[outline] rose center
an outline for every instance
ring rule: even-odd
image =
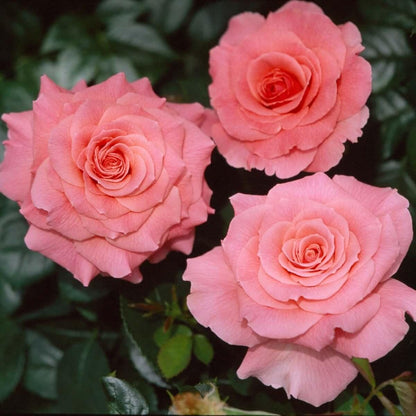
[[[259,81],[257,85],[257,91],[258,95],[265,106],[272,108],[277,106],[286,100],[291,98],[294,94],[300,91],[301,87],[298,81],[294,77],[278,68],[274,68]]]
[[[94,152],[94,160],[93,169],[95,174],[100,178],[112,181],[117,181],[121,180],[128,174],[130,169],[128,160],[126,160],[122,152],[115,149],[107,149],[107,145],[102,147],[97,147]]]

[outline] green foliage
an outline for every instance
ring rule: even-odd
[[[112,376],[103,377],[103,382],[108,399],[109,414],[124,414],[135,415],[142,414],[140,415],[148,414],[149,410],[148,406],[145,400],[138,390],[127,382]]]

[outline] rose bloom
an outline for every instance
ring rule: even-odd
[[[368,62],[356,54],[363,50],[360,33],[355,25],[349,22],[339,26],[335,25],[316,4],[299,1],[293,1],[265,17],[255,13],[243,13],[231,19],[227,30],[216,47],[210,51],[210,73],[213,81],[209,88],[211,103],[221,122],[213,126],[212,134],[220,152],[232,166],[249,170],[253,168],[264,170],[266,174],[286,178],[291,177],[302,171],[314,172],[327,170],[337,164],[342,156],[345,140],[356,142],[368,118],[369,112],[365,104],[371,89],[371,68]]]
[[[248,346],[248,351],[237,373],[240,378],[255,376],[265,384],[276,388],[283,387],[287,394],[318,406],[335,398],[358,373],[350,357],[362,357],[373,361],[385,355],[404,337],[408,329],[405,319],[405,310],[416,318],[416,291],[391,277],[397,270],[412,240],[412,227],[407,200],[390,188],[379,188],[364,184],[352,177],[336,175],[332,180],[322,172],[312,176],[275,186],[266,196],[236,194],[231,199],[235,213],[226,236],[220,246],[198,257],[190,259],[183,278],[191,283],[191,292],[187,301],[190,310],[199,323],[210,328],[227,343]]]
[[[194,227],[206,221],[208,215],[212,210],[209,206],[210,192],[203,175],[214,146],[211,140],[198,126],[206,127],[212,116],[199,104],[170,104],[153,92],[149,80],[144,78],[132,83],[127,82],[124,75],[120,73],[97,85],[88,88],[83,81],[69,91],[59,87],[46,76],[42,76],[39,96],[31,111],[7,114],[2,117],[9,127],[9,140],[5,142],[5,157],[0,169],[0,191],[20,204],[20,211],[30,224],[25,240],[28,247],[45,255],[73,273],[74,277],[86,285],[99,273],[137,283],[142,279],[138,266],[147,259],[155,262],[164,258],[171,249],[190,253],[194,239]]]

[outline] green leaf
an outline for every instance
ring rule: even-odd
[[[153,335],[153,338],[157,346],[160,347],[170,338],[172,330],[172,326],[171,328],[170,326],[168,330],[165,330],[164,326],[160,326],[162,327],[157,328]]]
[[[161,346],[157,359],[159,367],[166,378],[171,378],[182,372],[188,365],[191,359],[192,343],[192,338],[187,335],[175,335]]]
[[[212,346],[208,339],[205,335],[199,334],[195,334],[193,337],[193,352],[198,359],[202,362],[207,365],[212,361],[214,355],[214,351]]]
[[[243,416],[247,415],[247,416],[251,415],[256,416],[254,415],[265,416],[280,416],[279,414],[273,413],[257,410],[250,410],[250,411],[232,407],[228,406],[226,406],[221,410],[223,410],[225,415],[239,415]]]
[[[406,164],[409,172],[413,179],[416,179],[416,126],[414,126],[410,131],[407,137],[406,148]]]
[[[18,212],[10,212],[0,218],[0,275],[7,279],[12,286],[16,288],[21,288],[29,285],[41,279],[53,271],[54,263],[40,254],[27,249],[24,243],[24,236],[28,227],[26,222]]]
[[[104,384],[108,399],[108,406],[110,414],[129,414],[133,415],[142,414],[140,415],[148,414],[149,410],[148,406],[145,400],[138,390],[125,381],[122,380],[115,377],[107,376],[102,379]]]
[[[406,33],[399,29],[390,27],[378,26],[371,26],[362,29],[363,44],[366,48],[362,53],[363,57],[371,62],[373,74],[372,73],[373,82],[372,89],[373,93],[377,93],[385,89],[395,82],[399,81],[407,61],[413,57],[413,53],[408,41]]]
[[[393,386],[399,399],[402,408],[404,412],[405,416],[414,416],[416,413],[416,383],[414,382],[402,381],[398,380],[393,382]]]
[[[108,38],[113,41],[123,44],[162,56],[171,58],[175,55],[172,49],[153,27],[144,23],[132,23],[126,26],[125,21],[113,21],[108,28]]]
[[[58,285],[61,296],[66,299],[72,302],[85,303],[94,301],[104,297],[110,293],[110,288],[109,284],[111,284],[110,279],[103,277],[97,277],[90,283],[88,287],[84,287],[78,280],[74,278],[72,274],[61,268],[58,274]]]
[[[25,360],[25,341],[23,331],[12,321],[4,318],[0,318],[0,332],[1,336],[0,349],[0,402],[11,394],[19,382],[23,373]]]
[[[26,368],[24,375],[23,382],[26,389],[46,399],[57,399],[57,394],[56,384],[57,376],[57,370],[58,364],[63,354],[61,350],[57,348],[45,337],[34,331],[27,331],[26,333],[28,348],[28,356]]]
[[[364,358],[353,357],[352,360],[353,363],[360,373],[373,388],[375,388],[376,384],[374,374],[368,359]]]
[[[9,282],[4,279],[0,277],[0,315],[9,315],[13,313],[20,305],[22,296],[20,291],[13,288]]]
[[[381,94],[374,97],[374,114],[376,118],[382,122],[381,130],[382,150],[382,157],[386,159],[390,158],[408,132],[411,124],[416,120],[416,112],[402,95],[395,91],[389,91],[384,94]]]
[[[100,19],[101,19],[108,23],[115,19],[123,19],[133,21],[143,14],[146,10],[146,5],[142,2],[137,1],[133,0],[104,0],[97,6],[96,12]]]
[[[378,392],[377,396],[380,401],[385,408],[389,413],[390,415],[395,416],[403,416],[403,414],[400,410],[398,406],[396,406],[393,402],[380,392]]]
[[[416,25],[416,5],[413,0],[360,0],[358,3],[358,9],[366,20],[378,24],[385,24],[399,27],[410,30]]]
[[[209,2],[198,10],[193,17],[189,27],[189,37],[195,41],[204,42],[208,43],[215,40],[225,31],[228,22],[231,17],[241,11],[241,1],[220,0],[209,4]]]
[[[376,416],[375,412],[371,405],[365,401],[364,397],[358,394],[351,394],[345,390],[335,401],[335,411],[347,415],[355,415],[360,416],[364,414],[367,416]]]
[[[146,0],[146,4],[151,13],[150,20],[152,24],[160,28],[164,33],[171,33],[176,31],[183,24],[193,5],[193,0]]]
[[[61,412],[82,413],[105,413],[107,409],[105,404],[106,400],[105,393],[101,382],[101,378],[110,372],[106,357],[99,344],[95,341],[91,339],[85,342],[74,344],[65,351],[64,355],[59,364],[58,369],[57,387],[58,391],[58,401]]]

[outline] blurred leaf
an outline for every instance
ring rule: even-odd
[[[9,315],[13,313],[20,305],[22,296],[19,290],[14,289],[10,283],[4,279],[0,277],[0,315]]]
[[[19,83],[13,80],[0,80],[0,88],[1,92],[0,99],[0,113],[6,113],[24,111],[28,110],[32,108],[32,102],[33,98],[29,91],[25,90],[27,89]]]
[[[413,53],[408,41],[406,33],[399,29],[390,27],[378,26],[370,26],[362,29],[361,32],[365,49],[362,53],[363,57],[369,60],[372,66],[373,73],[372,77],[373,81],[372,89],[373,93],[377,93],[390,86],[394,80],[399,79],[403,72],[403,66],[406,61],[413,57]]]
[[[0,402],[4,400],[15,388],[19,382],[23,373],[25,360],[25,341],[23,331],[12,321],[5,318],[0,318],[0,332],[1,336],[0,349]]]
[[[164,33],[171,33],[176,31],[182,25],[193,5],[193,0],[146,0],[147,7],[151,10],[150,22],[161,29]]]
[[[189,27],[189,35],[191,39],[197,42],[203,42],[207,43],[216,40],[225,31],[229,19],[234,15],[243,10],[242,2],[230,0],[222,0],[211,3],[207,2],[203,7],[199,8],[193,17]]]
[[[57,375],[57,366],[63,354],[61,350],[57,348],[45,337],[34,331],[27,331],[26,333],[28,348],[28,357],[23,382],[26,389],[46,399],[57,399],[57,389],[56,385]]]
[[[413,126],[408,135],[406,145],[407,143],[406,150],[406,162],[408,169],[409,172],[413,178],[414,179],[416,179],[416,126]]]
[[[386,159],[390,158],[400,143],[408,132],[411,124],[416,120],[416,112],[409,104],[404,97],[395,91],[388,91],[386,93],[374,96],[374,114],[376,118],[382,122],[381,129],[382,151],[382,157]]]
[[[108,23],[115,19],[122,19],[129,20],[133,21],[140,16],[145,12],[147,8],[143,1],[127,0],[105,0],[98,4],[96,11],[97,15],[103,20]]]
[[[171,378],[182,372],[188,365],[191,359],[192,343],[192,338],[188,335],[175,335],[161,346],[157,359],[159,367],[166,378]]]
[[[41,279],[54,270],[54,263],[50,260],[38,253],[28,250],[24,243],[24,237],[28,227],[26,222],[18,212],[10,212],[0,218],[0,275],[7,279],[14,288],[21,288],[31,284]]]
[[[133,23],[126,25],[124,21],[112,21],[108,28],[108,38],[113,41],[128,45],[132,47],[163,56],[171,58],[175,55],[172,49],[153,27],[144,23]]]
[[[393,386],[399,399],[402,408],[404,412],[405,416],[414,416],[416,413],[416,383],[414,382],[402,381],[398,380],[393,382]]]
[[[140,415],[148,414],[149,410],[148,406],[145,400],[138,390],[125,381],[119,379],[115,377],[107,376],[102,379],[109,400],[108,402],[108,406],[110,414],[128,414],[133,415],[142,414]]]
[[[207,337],[201,334],[195,334],[193,337],[193,352],[198,359],[202,362],[207,365],[212,361],[214,355],[214,351],[212,346]]]
[[[368,359],[364,358],[353,357],[352,360],[353,363],[360,373],[370,385],[375,389],[376,385],[374,374]]]
[[[359,416],[364,414],[367,416],[377,416],[374,410],[369,403],[365,401],[364,397],[358,394],[351,394],[345,390],[335,401],[335,411],[347,415],[355,415]]]
[[[92,26],[90,17],[84,16],[69,15],[65,14],[58,18],[49,29],[45,37],[41,48],[41,52],[44,53],[56,52],[65,49],[74,47],[81,48],[89,48],[92,44],[92,38],[87,30]]]
[[[95,341],[91,339],[85,342],[74,344],[65,351],[58,367],[58,374],[57,383],[59,408],[61,412],[82,413],[105,413],[107,409],[105,404],[106,400],[105,393],[101,382],[101,378],[110,372],[106,357],[99,344]]]
[[[393,26],[397,26],[409,30],[413,28],[416,24],[416,3],[412,0],[360,0],[358,3],[358,9],[366,20],[378,24],[387,24]]]
[[[400,410],[398,406],[396,406],[393,402],[380,392],[377,395],[378,398],[388,412],[393,416],[403,416],[403,414]]]
[[[73,302],[86,303],[91,302],[104,297],[110,293],[110,288],[108,284],[110,279],[103,277],[97,277],[90,283],[88,287],[84,287],[78,280],[74,278],[72,274],[61,268],[58,274],[58,285],[61,296],[66,299]]]
[[[245,410],[228,406],[225,406],[223,409],[225,415],[239,415],[243,416],[247,415],[251,415],[256,416],[254,415],[263,416],[281,416],[275,413],[272,413],[259,410]]]

